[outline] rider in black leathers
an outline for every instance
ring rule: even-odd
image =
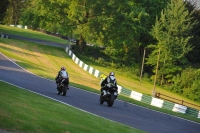
[[[60,81],[61,83],[63,76],[62,78],[63,73],[66,73],[66,76],[68,77],[68,81],[67,86],[69,85],[69,77],[67,72],[66,72],[66,68],[65,67],[61,67],[61,69],[58,73],[55,79],[56,81],[57,87],[57,91],[60,84]],[[69,91],[69,86],[68,89]]]
[[[106,89],[107,91],[110,87],[115,86],[117,89],[118,91],[117,82],[117,81],[115,77],[113,76],[115,75],[114,72],[112,72],[108,75],[110,76],[108,76],[102,81],[101,86],[102,86],[101,91],[103,94],[103,96],[106,95]]]

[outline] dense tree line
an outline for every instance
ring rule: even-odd
[[[0,3],[0,22],[2,23],[4,22],[2,22],[5,17],[5,15],[7,8],[9,4],[8,0],[2,0]]]
[[[198,69],[200,61],[200,10],[198,6],[198,1],[192,0],[185,1],[181,0],[127,0],[108,0],[104,1],[100,0],[21,0],[2,0],[0,9],[1,14],[0,19],[4,24],[21,24],[26,25],[34,29],[43,29],[55,33],[59,33],[63,35],[73,36],[77,39],[76,43],[81,54],[87,53],[85,48],[87,43],[85,42],[94,43],[100,46],[105,46],[104,54],[109,55],[109,58],[96,58],[102,62],[107,61],[114,62],[116,68],[127,67],[133,69],[140,69],[144,48],[147,52],[144,72],[150,74],[153,80],[154,79],[157,65],[158,63],[157,84],[164,85],[169,89],[177,93],[182,94],[191,99],[198,101],[200,101],[200,90],[197,86],[199,85]],[[184,82],[186,70],[190,70],[189,75],[193,77],[188,83]],[[137,75],[139,71],[129,70]],[[195,98],[194,98],[190,95],[195,95]]]
[[[147,63],[151,65],[156,66],[157,55],[159,50],[159,73],[158,77],[162,77],[166,79],[165,81],[170,83],[173,76],[173,75],[182,71],[184,65],[187,65],[188,63],[186,56],[188,52],[192,51],[192,46],[193,45],[189,44],[189,41],[192,37],[192,28],[198,23],[195,21],[191,22],[192,15],[192,11],[191,13],[186,9],[185,4],[181,1],[172,1],[172,2],[168,4],[166,8],[162,10],[160,18],[157,18],[156,22],[152,29],[151,34],[156,40],[155,44],[148,45],[148,47],[153,49],[150,55],[149,56]]]

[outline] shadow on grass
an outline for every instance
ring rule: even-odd
[[[42,44],[35,42],[30,42],[26,40],[22,40],[10,39],[9,40],[5,39],[6,40],[1,40],[2,43],[6,45],[9,45],[17,47],[22,49],[27,50],[31,52],[34,52],[47,55],[55,56],[61,58],[67,58],[67,55],[68,57],[69,58],[70,58],[65,51],[64,48],[64,47],[51,46]],[[22,52],[18,50],[9,48],[2,46],[0,46],[2,49],[6,49],[10,51],[12,51],[23,54],[27,55],[34,56],[36,57],[36,55],[30,54],[23,52]],[[39,57],[38,55],[37,58],[38,57]]]
[[[2,49],[14,52],[22,54],[29,56],[39,57],[39,56],[32,54],[24,52],[22,52],[18,50],[9,48],[4,46],[0,46],[1,49],[2,47]]]
[[[32,70],[36,70],[45,71],[44,67],[41,65],[33,65],[31,61],[30,62],[26,62],[16,61],[17,64],[23,68],[26,68],[26,70],[31,69]],[[31,65],[30,66],[30,64],[31,64]]]

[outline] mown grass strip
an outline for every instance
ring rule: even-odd
[[[136,129],[117,123],[87,113],[77,109],[38,95],[30,92],[8,84],[1,81],[0,82],[0,128],[5,130],[15,132],[38,133],[46,132],[47,133],[79,133],[79,132],[84,133],[100,133],[104,132],[117,133],[143,133],[143,131]]]
[[[65,66],[67,70],[69,73],[70,78],[70,82],[86,86],[88,86],[94,89],[99,90],[100,87],[98,83],[99,83],[99,79],[95,78],[94,76],[89,74],[73,62],[70,57],[66,54],[62,47],[60,48],[42,45],[35,43],[24,41],[17,40],[13,39],[3,39],[5,40],[0,40],[0,51],[7,56],[11,58],[18,64],[21,66],[37,75],[50,79],[54,79],[56,77],[57,73],[60,69],[61,66]]]
[[[4,34],[19,35],[25,37],[37,39],[49,41],[63,44],[67,44],[68,42],[67,40],[61,39],[61,38],[49,35],[46,34],[41,32],[35,31],[28,29],[26,29],[14,27],[2,25],[0,25],[0,31],[3,35]]]

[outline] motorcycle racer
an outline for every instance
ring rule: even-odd
[[[61,68],[57,75],[55,79],[56,81],[57,87],[57,91],[60,84],[60,82],[61,82],[63,78],[67,78],[67,87],[69,84],[69,76],[67,72],[65,67],[61,67]],[[68,89],[69,91],[69,86]]]
[[[107,90],[112,87],[116,87],[118,91],[117,82],[117,81],[115,77],[113,76],[115,75],[114,72],[110,72],[109,74],[110,75],[106,77],[101,83],[101,91],[103,94],[104,97],[106,94],[106,90]]]

